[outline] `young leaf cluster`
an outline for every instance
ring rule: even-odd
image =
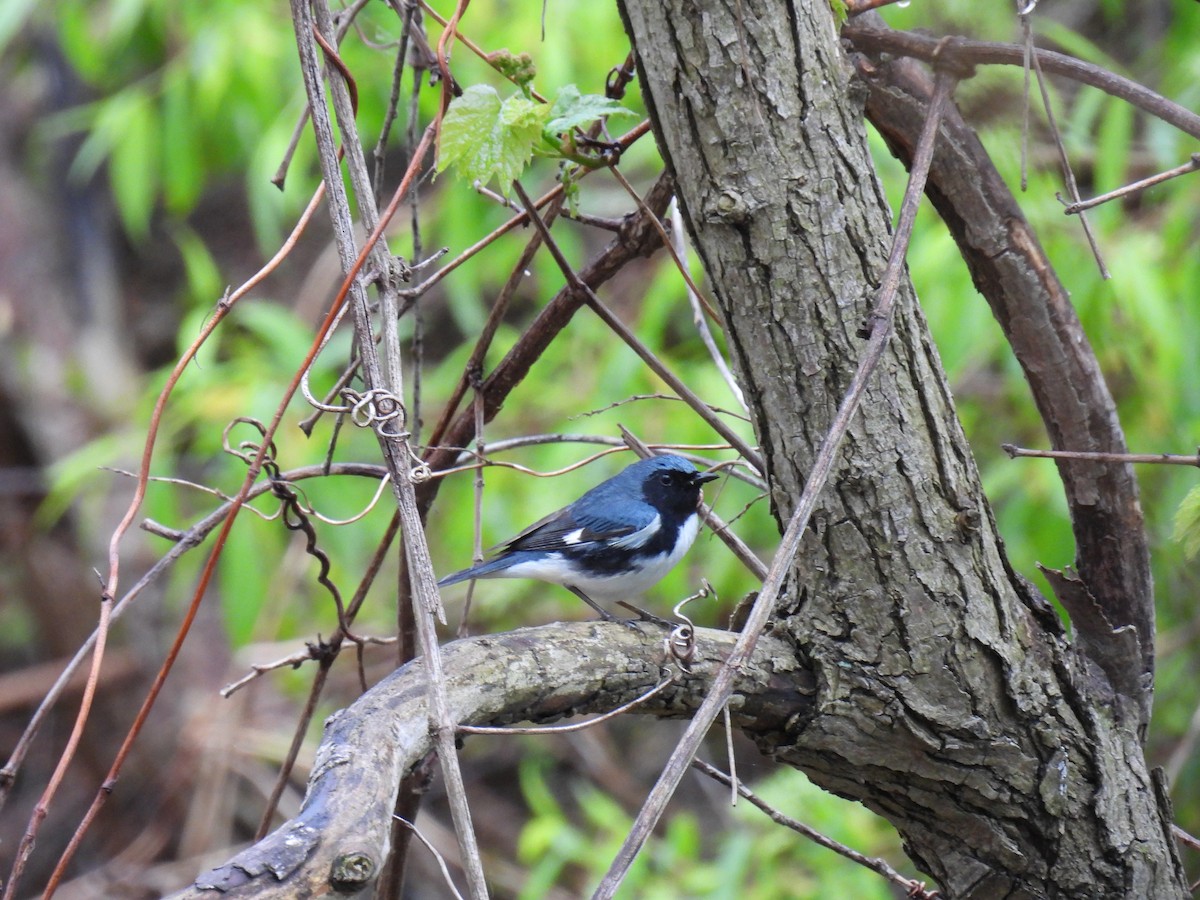
[[[531,97],[527,67],[518,81],[519,91],[504,99],[489,85],[472,85],[449,105],[443,120],[439,146],[438,169],[444,171],[453,166],[465,180],[486,185],[495,180],[506,194],[512,182],[521,175],[535,153],[592,168],[603,164],[602,157],[582,151],[574,135],[576,130],[613,115],[635,115],[616,101],[600,95],[583,95],[574,84],[563,85],[552,104],[541,103]]]

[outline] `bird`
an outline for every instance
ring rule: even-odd
[[[680,560],[697,537],[702,484],[720,477],[715,473],[697,470],[691,462],[677,455],[663,455],[640,460],[590,490],[569,505],[536,522],[502,545],[492,558],[441,578],[439,588],[477,578],[528,578],[562,585],[579,597],[607,621],[616,618],[597,602],[622,600],[639,595],[661,580]]]

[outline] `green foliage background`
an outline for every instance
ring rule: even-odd
[[[67,177],[83,180],[102,173],[130,243],[177,254],[187,275],[178,297],[179,345],[187,344],[233,274],[194,215],[208,192],[234,185],[250,213],[254,240],[264,259],[276,249],[318,181],[310,140],[301,140],[283,192],[269,184],[304,103],[286,5],[274,3],[61,0],[55,4],[12,3],[0,15],[0,39],[32,27],[54,39],[93,99],[43,120],[27,164],[36,171],[40,149],[68,135],[82,138]],[[1025,210],[1069,290],[1114,391],[1133,451],[1188,453],[1200,442],[1200,212],[1194,175],[1089,214],[1113,278],[1101,280],[1075,220],[1061,215],[1061,180],[1043,127],[1035,125]],[[927,207],[918,220],[908,264],[947,370],[1014,566],[1036,580],[1035,564],[1070,566],[1074,549],[1055,467],[1049,461],[1011,461],[999,450],[1002,441],[1043,448],[1046,442],[1019,371],[942,225]],[[156,469],[234,490],[243,468],[218,452],[221,428],[236,415],[267,417],[310,340],[313,327],[267,284],[202,353],[174,397]],[[649,441],[710,442],[712,436],[679,404],[649,400],[575,418],[661,386],[595,320],[582,313],[508,402],[487,438],[566,431],[612,436],[621,422]],[[881,882],[819,850],[799,845],[753,810],[740,809],[719,843],[691,813],[675,819],[636,871],[628,896],[688,896],[807,897],[838,883],[846,896],[887,896]],[[1160,631],[1159,681],[1150,753],[1152,764],[1169,764],[1200,700],[1194,675],[1200,656],[1197,570],[1171,535],[1174,513],[1198,477],[1194,469],[1146,466],[1139,471],[1153,548]],[[546,7],[546,38],[539,36],[540,3],[472,3],[461,29],[486,49],[530,53],[538,69],[534,87],[549,97],[566,84],[594,95],[629,50],[613,4],[562,0]],[[1076,55],[1136,78],[1192,109],[1200,108],[1200,6],[1177,0],[1160,33],[1126,33],[1124,3],[1069,3],[1034,18],[1036,31]],[[328,601],[312,581],[311,562],[294,562],[287,580],[274,575],[290,540],[280,529],[244,516],[226,555],[219,585],[230,642],[300,641],[333,627]],[[1086,196],[1179,164],[1196,148],[1187,138],[1096,91],[1058,83],[1053,100]],[[581,783],[567,800],[548,789],[542,759],[533,745],[519,773],[531,820],[520,837],[520,860],[530,868],[529,897],[570,870],[592,873],[628,823],[628,811]],[[527,238],[520,233],[467,264],[422,302],[427,316],[421,402],[428,424],[460,372],[491,301]],[[639,267],[640,284],[620,281],[603,295],[702,397],[730,409],[735,404],[694,335],[680,277],[662,262]],[[103,536],[113,525],[98,499],[113,485],[95,466],[135,456],[162,373],[149,373],[144,404],[105,438],[61,459],[47,520],[82,495],[86,527]],[[610,458],[559,479],[544,480],[501,469],[487,471],[482,527],[486,547],[616,470],[626,459]],[[452,173],[422,188],[422,244],[457,254],[510,215]],[[1011,185],[1019,185],[1020,71],[984,69],[957,96]],[[899,859],[899,849],[873,815],[808,787],[801,775],[778,773],[766,790],[786,812],[828,827],[853,846]],[[885,11],[889,23],[1003,41],[1019,37],[1010,5],[948,0]],[[479,590],[475,629],[494,630],[587,612],[561,590],[496,581]],[[682,567],[654,592],[659,599],[687,595],[702,574],[718,588],[722,606],[695,615],[714,624],[753,584],[719,542],[705,537]],[[439,570],[462,567],[472,554],[472,477],[462,474],[444,486],[429,526]],[[342,51],[358,81],[361,131],[371,145],[383,121],[393,60],[351,34]],[[351,586],[388,514],[379,508],[358,524],[320,530],[338,582]],[[493,365],[562,282],[551,260],[540,253],[484,368]],[[1200,832],[1200,763],[1192,753],[1172,766],[1176,809],[1183,827]],[[331,516],[348,516],[367,505],[373,487],[340,478],[334,485],[308,485],[313,502]],[[207,499],[157,486],[148,499],[147,515],[179,527],[210,507]],[[580,183],[580,209],[595,216],[621,215],[629,198],[602,174]],[[329,431],[305,442],[293,425],[307,412],[298,403],[280,441],[283,467],[321,461]],[[551,445],[514,452],[511,459],[542,471],[570,464],[589,451],[579,445]],[[778,537],[764,502],[738,520],[738,531],[768,560]],[[513,89],[459,44],[452,69],[462,85],[490,84],[507,96]],[[396,15],[374,3],[358,19],[363,38],[395,41]],[[648,138],[627,155],[622,171],[645,189],[659,164]],[[578,227],[557,229],[577,265],[605,239]],[[872,135],[884,186],[897,204],[905,174]],[[755,499],[751,490],[731,482],[717,497],[717,510],[730,519]],[[374,440],[345,429],[339,458],[375,460]],[[319,390],[333,381],[345,341],[327,351],[313,376]],[[555,163],[535,158],[525,180],[545,190],[557,175]],[[385,593],[366,613],[364,629],[387,630],[391,615]],[[9,66],[20,79],[33,45],[13,43]],[[186,596],[195,560],[176,571],[174,597]],[[422,91],[422,126],[436,111],[436,90]],[[390,240],[394,252],[410,256],[412,240],[405,229]],[[635,84],[624,104],[644,115]]]

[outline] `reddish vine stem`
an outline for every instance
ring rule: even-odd
[[[234,522],[260,472],[271,441],[279,426],[288,405],[298,390],[302,376],[311,364],[340,311],[365,262],[420,170],[422,161],[432,139],[432,131],[427,129],[420,146],[414,154],[409,169],[345,278],[304,360],[293,376],[267,427],[264,439],[250,465],[240,490],[231,502],[230,510],[216,538],[175,638],[112,765],[109,773],[62,855],[46,887],[45,898],[52,896],[84,836],[106,801],[136,738],[140,733],[189,632],[204,594],[212,578]],[[16,889],[11,881],[7,891]],[[146,459],[142,471],[148,471]],[[5,900],[11,895],[6,891]]]
[[[17,850],[3,896],[7,900],[14,896],[22,877],[38,833],[77,749],[91,712],[112,618],[112,606],[118,589],[120,568],[119,546],[144,500],[153,455],[166,404],[183,373],[212,333],[236,303],[273,272],[295,247],[324,196],[324,184],[317,189],[288,238],[273,257],[253,276],[240,287],[220,300],[215,311],[196,338],[176,363],[157,399],[150,418],[133,496],[125,513],[111,535],[109,543],[109,572],[102,594],[99,622],[92,643],[92,665],[71,734],[53,773],[35,807]],[[0,808],[6,800],[9,790],[45,715],[61,694],[66,677],[60,679],[32,719],[3,769],[5,778],[0,779]],[[72,667],[82,662],[85,657],[79,654],[72,662]]]
[[[223,298],[201,333],[176,364],[154,407],[143,452],[135,493],[125,514],[114,531],[109,544],[109,575],[102,593],[99,621],[94,642],[93,662],[74,727],[55,770],[35,808],[20,844],[3,896],[4,900],[10,900],[22,876],[41,826],[68,767],[75,754],[94,701],[95,689],[106,648],[112,608],[119,580],[119,543],[131,524],[144,498],[152,455],[166,402],[188,364],[235,303],[272,272],[292,250],[309,222],[325,192],[323,184],[318,187],[291,235],[274,257],[236,292]],[[190,627],[198,601],[198,595],[193,602],[159,674],[151,686],[143,712],[153,703]],[[63,867],[74,851],[88,821],[86,816],[67,847],[46,888],[46,896],[52,895],[62,874]],[[130,731],[140,730],[145,717],[140,713]],[[124,743],[118,755],[120,761],[129,750]],[[107,794],[102,786],[101,797]]]

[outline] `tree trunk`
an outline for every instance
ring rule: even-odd
[[[819,693],[813,712],[762,746],[837,794],[860,800],[896,824],[912,857],[950,897],[1184,897],[1183,873],[1173,849],[1167,803],[1141,752],[1138,715],[1126,712],[1110,681],[1065,635],[1050,605],[1008,565],[931,340],[909,287],[898,300],[893,343],[851,431],[779,607],[776,633],[787,637],[815,668]],[[727,325],[730,349],[755,420],[778,519],[787,520],[863,343],[855,334],[870,310],[889,246],[889,211],[870,162],[862,119],[864,88],[851,80],[827,2],[622,0],[622,13],[636,49],[642,86],[664,158],[676,177],[679,198]]]

